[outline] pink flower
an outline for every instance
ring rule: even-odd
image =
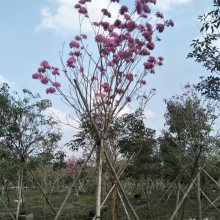
[[[148,0],[148,2],[155,4],[156,4],[156,0]]]
[[[118,106],[119,106],[119,101],[117,100],[115,100],[115,104],[113,105]]]
[[[160,39],[157,35],[156,40],[160,42],[161,41],[161,37]]]
[[[139,51],[139,54],[145,56],[146,56],[150,55],[150,53],[147,49],[143,49]]]
[[[169,26],[173,27],[174,25],[174,24],[173,20],[169,19],[171,20],[168,20],[165,22],[167,26]]]
[[[83,73],[84,71],[84,67],[82,66],[80,66],[80,72]]]
[[[111,66],[115,66],[115,64],[113,60],[112,60],[108,62],[107,65],[113,67]]]
[[[119,11],[120,14],[123,15],[128,12],[128,7],[124,5],[123,7],[122,5]]]
[[[38,68],[38,72],[41,73],[45,73],[46,72],[46,68],[42,66]]]
[[[132,32],[136,27],[136,23],[134,21],[130,21],[125,25],[127,26],[127,30],[130,32]]]
[[[101,72],[105,72],[107,70],[105,68],[101,66],[97,66],[97,69],[101,71]]]
[[[147,45],[146,45],[149,50],[153,50],[155,47],[155,46],[153,42],[148,42]]]
[[[53,82],[53,86],[57,88],[61,86],[62,85],[58,82]]]
[[[93,22],[92,24],[97,27],[99,27],[101,25],[97,22]]]
[[[106,100],[105,103],[107,105],[111,105],[112,102],[110,100]]]
[[[146,13],[150,14],[151,12],[151,10],[148,5],[144,4],[143,5],[143,11]]]
[[[50,87],[46,89],[46,93],[48,94],[51,93],[51,94],[56,92],[56,89],[54,87]]]
[[[87,39],[87,35],[85,34],[83,34],[81,35],[83,39]]]
[[[96,34],[95,40],[98,42],[102,42],[102,44],[105,40],[106,39],[103,35],[99,34],[97,36]]]
[[[160,60],[158,63],[159,66],[162,66],[163,64],[162,60],[161,62]]]
[[[54,68],[52,72],[53,75],[60,75],[59,70],[59,68],[55,67]]]
[[[94,81],[99,79],[95,76],[92,76],[91,79],[91,81]]]
[[[142,34],[145,39],[149,42],[153,41],[152,40],[152,36],[153,32],[149,31],[144,31]]]
[[[75,4],[74,8],[77,9],[81,8],[82,6],[79,4]]]
[[[87,2],[84,0],[79,0],[79,2],[78,3],[83,5],[84,4]]]
[[[80,7],[78,11],[81,15],[82,14],[87,15],[88,12],[86,8],[84,7]]]
[[[148,71],[152,74],[156,73],[155,72],[155,70],[153,68]]]
[[[127,96],[126,99],[127,102],[131,102],[131,97],[129,96]]]
[[[78,51],[75,51],[71,54],[77,57],[79,57],[83,54],[82,53]]]
[[[36,73],[32,75],[32,78],[35,79],[40,79],[44,76],[40,73]]]
[[[113,32],[114,28],[114,25],[109,25],[108,30],[109,32]]]
[[[108,23],[110,22],[100,22],[100,24],[106,32],[106,30],[108,30],[110,24]]]
[[[111,17],[111,13],[106,9],[104,7],[101,11],[103,14],[104,15],[110,18]]]
[[[107,83],[103,83],[102,86],[105,92],[107,92],[111,91],[111,88],[109,84]]]
[[[152,32],[153,31],[152,26],[148,21],[146,24],[147,31]]]
[[[98,97],[103,98],[105,97],[105,94],[100,92],[100,93],[97,94]]]
[[[79,43],[75,41],[71,41],[69,44],[70,48],[80,48],[80,44]]]
[[[46,77],[42,77],[41,80],[42,85],[43,84],[47,84],[49,81],[50,80]]]
[[[126,14],[124,14],[124,18],[128,21],[128,20],[132,20],[131,19],[130,15]]]
[[[118,56],[122,57],[126,55],[126,51],[122,50],[121,50],[119,51],[118,52]]]
[[[155,65],[153,64],[155,63],[149,62],[145,62],[144,64],[144,68],[147,70],[153,69]]]
[[[96,117],[95,122],[97,125],[102,125],[103,121],[102,123],[101,119],[97,118]]]
[[[67,62],[67,66],[70,67],[74,68],[75,66],[76,61],[73,57],[69,57],[71,58],[68,58]]]
[[[132,73],[128,73],[127,75],[126,73],[126,79],[130,80],[128,81],[133,81],[133,74]]]
[[[143,5],[141,1],[140,0],[136,0],[136,10],[139,15],[141,14],[143,7]]]
[[[120,88],[118,88],[114,91],[120,95],[124,93],[124,89]]]
[[[142,85],[146,85],[146,80],[142,80],[144,79],[140,80],[140,84]]]
[[[114,23],[114,26],[118,28],[121,28],[122,26],[122,21],[118,19],[116,19]]]
[[[42,61],[40,65],[46,69],[50,69],[51,67],[48,62],[49,61],[43,60],[45,61]]]
[[[148,58],[148,62],[150,62],[156,64],[157,61],[155,57],[151,56]]]
[[[156,14],[156,17],[163,19],[164,17],[163,13],[159,12],[156,12],[155,16]]]
[[[159,61],[163,61],[165,59],[161,56],[159,56],[158,59]]]
[[[157,23],[156,25],[156,29],[160,32],[158,33],[162,33],[164,30],[164,24],[160,23]]]
[[[75,40],[80,41],[81,40],[81,36],[77,36],[76,35]]]

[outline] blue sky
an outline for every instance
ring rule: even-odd
[[[0,15],[0,83],[4,81],[9,82],[12,88],[19,91],[23,88],[29,89],[35,93],[39,92],[43,98],[52,98],[54,108],[63,118],[67,109],[58,96],[47,96],[45,93],[45,88],[31,78],[31,76],[36,70],[40,62],[45,59],[59,66],[59,52],[62,48],[64,42],[68,43],[78,32],[76,13],[73,7],[76,0],[1,0]],[[187,53],[190,52],[190,45],[193,38],[199,37],[199,24],[197,19],[198,15],[202,14],[210,10],[212,6],[212,1],[202,0],[158,0],[158,10],[163,12],[167,18],[172,18],[175,23],[175,28],[167,29],[162,35],[162,41],[157,47],[157,53],[165,57],[164,67],[157,69],[156,75],[152,75],[148,81],[149,87],[157,88],[157,93],[148,104],[147,109],[148,120],[146,122],[149,127],[159,130],[162,129],[164,121],[163,117],[165,110],[164,99],[181,92],[181,87],[187,83],[194,83],[199,81],[199,76],[206,73],[205,69],[192,60],[186,60]],[[72,130],[65,127],[66,139],[70,138]],[[105,3],[107,0],[94,0],[99,6]],[[96,16],[97,5],[94,5],[92,13]],[[126,0],[132,4],[134,0]],[[85,25],[85,32],[87,27]]]

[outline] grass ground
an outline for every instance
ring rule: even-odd
[[[89,213],[94,210],[95,204],[95,195],[82,195],[78,197],[76,195],[72,194],[69,199],[59,220],[85,220],[89,219]],[[141,220],[168,220],[170,215],[175,207],[175,198],[171,197],[167,203],[163,199],[154,209],[155,203],[149,204],[149,208],[147,208],[145,199],[137,199],[139,200],[130,199],[136,209]],[[33,190],[29,191],[24,191],[25,202],[24,205],[24,209],[34,214],[34,220],[53,220],[55,215],[51,210],[47,204],[43,207],[43,198],[39,190]],[[189,200],[185,205],[185,217],[184,219],[188,220],[192,217],[196,217],[197,212],[196,207],[196,200]],[[53,192],[49,197],[49,199],[54,207],[57,211],[65,196],[65,192]],[[205,214],[209,220],[220,220],[220,214],[213,209],[209,209]],[[0,202],[0,220],[7,220],[12,219],[9,214],[5,207]],[[16,195],[13,190],[10,194],[11,200],[11,204],[7,206],[14,214],[16,210],[16,205],[13,201]],[[107,207],[104,211],[102,220],[111,220],[110,208],[111,207]],[[126,216],[121,206],[119,209],[120,220],[126,220]],[[159,200],[159,194],[157,195]]]

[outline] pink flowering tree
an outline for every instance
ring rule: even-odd
[[[136,0],[133,8],[130,6],[120,4],[120,0],[109,0],[109,4],[105,8],[101,9],[102,16],[99,21],[95,21],[91,20],[88,9],[93,0],[79,0],[74,7],[79,14],[79,21],[82,28],[85,18],[89,21],[91,25],[92,34],[87,37],[80,28],[79,33],[69,44],[70,49],[67,58],[62,53],[61,58],[61,67],[53,67],[47,60],[42,61],[38,70],[32,77],[37,80],[46,85],[46,93],[59,93],[72,108],[75,114],[80,118],[84,115],[88,118],[96,133],[97,171],[97,192],[96,219],[100,219],[101,190],[102,170],[102,161],[103,153],[107,157],[105,150],[105,141],[111,124],[121,111],[128,105],[144,109],[146,103],[156,90],[147,89],[147,75],[154,74],[157,67],[163,65],[163,57],[158,55],[154,57],[153,53],[156,43],[160,41],[159,34],[163,32],[165,28],[174,26],[173,21],[164,19],[163,13],[151,10],[156,3],[156,0]],[[117,4],[119,9],[117,17],[111,18],[110,5]],[[64,77],[69,86],[60,85]],[[133,209],[133,213],[136,220],[138,218]]]

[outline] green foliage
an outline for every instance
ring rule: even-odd
[[[153,155],[156,144],[155,134],[155,130],[146,127],[144,123],[144,119],[142,113],[143,112],[136,111],[135,113],[127,114],[123,115],[116,123],[116,127],[120,129],[120,133],[117,138],[118,139],[117,143],[117,147],[122,155],[126,158],[128,158],[134,155],[134,159],[132,160],[132,164],[128,165],[125,171],[126,176],[132,177],[136,179],[145,178],[150,175],[149,171],[151,163],[153,159]]]
[[[211,136],[214,122],[216,118],[214,108],[208,100],[201,100],[198,96],[194,89],[189,87],[186,90],[183,96],[178,96],[166,101],[167,109],[165,116],[167,129],[159,140],[160,144],[161,155],[164,165],[164,176],[172,180],[174,180],[178,176],[182,178],[190,173],[196,169],[199,163],[203,163],[208,154],[212,154],[216,139]]]
[[[46,149],[48,151],[54,149],[61,137],[61,135],[56,127],[57,123],[50,117],[46,115],[46,110],[51,106],[51,102],[48,100],[40,100],[39,95],[34,95],[29,91],[24,89],[21,94],[15,92],[11,94],[9,86],[7,84],[3,84],[3,85],[0,89],[0,99],[3,104],[4,105],[0,105],[0,121],[1,135],[4,139],[5,147],[15,160],[18,160],[22,162],[26,161],[29,156],[38,154]]]
[[[220,49],[217,43],[220,39],[219,28],[220,30],[220,4],[219,0],[214,0],[214,9],[207,13],[200,16],[199,17],[200,22],[202,26],[200,30],[201,36],[199,39],[195,39],[192,43],[193,51],[188,54],[188,58],[194,58],[197,63],[202,63],[205,68],[215,74],[219,74],[220,68]],[[201,81],[198,85],[198,89],[205,95],[209,97],[214,99],[219,100],[219,90],[220,78],[217,76],[211,75]]]

